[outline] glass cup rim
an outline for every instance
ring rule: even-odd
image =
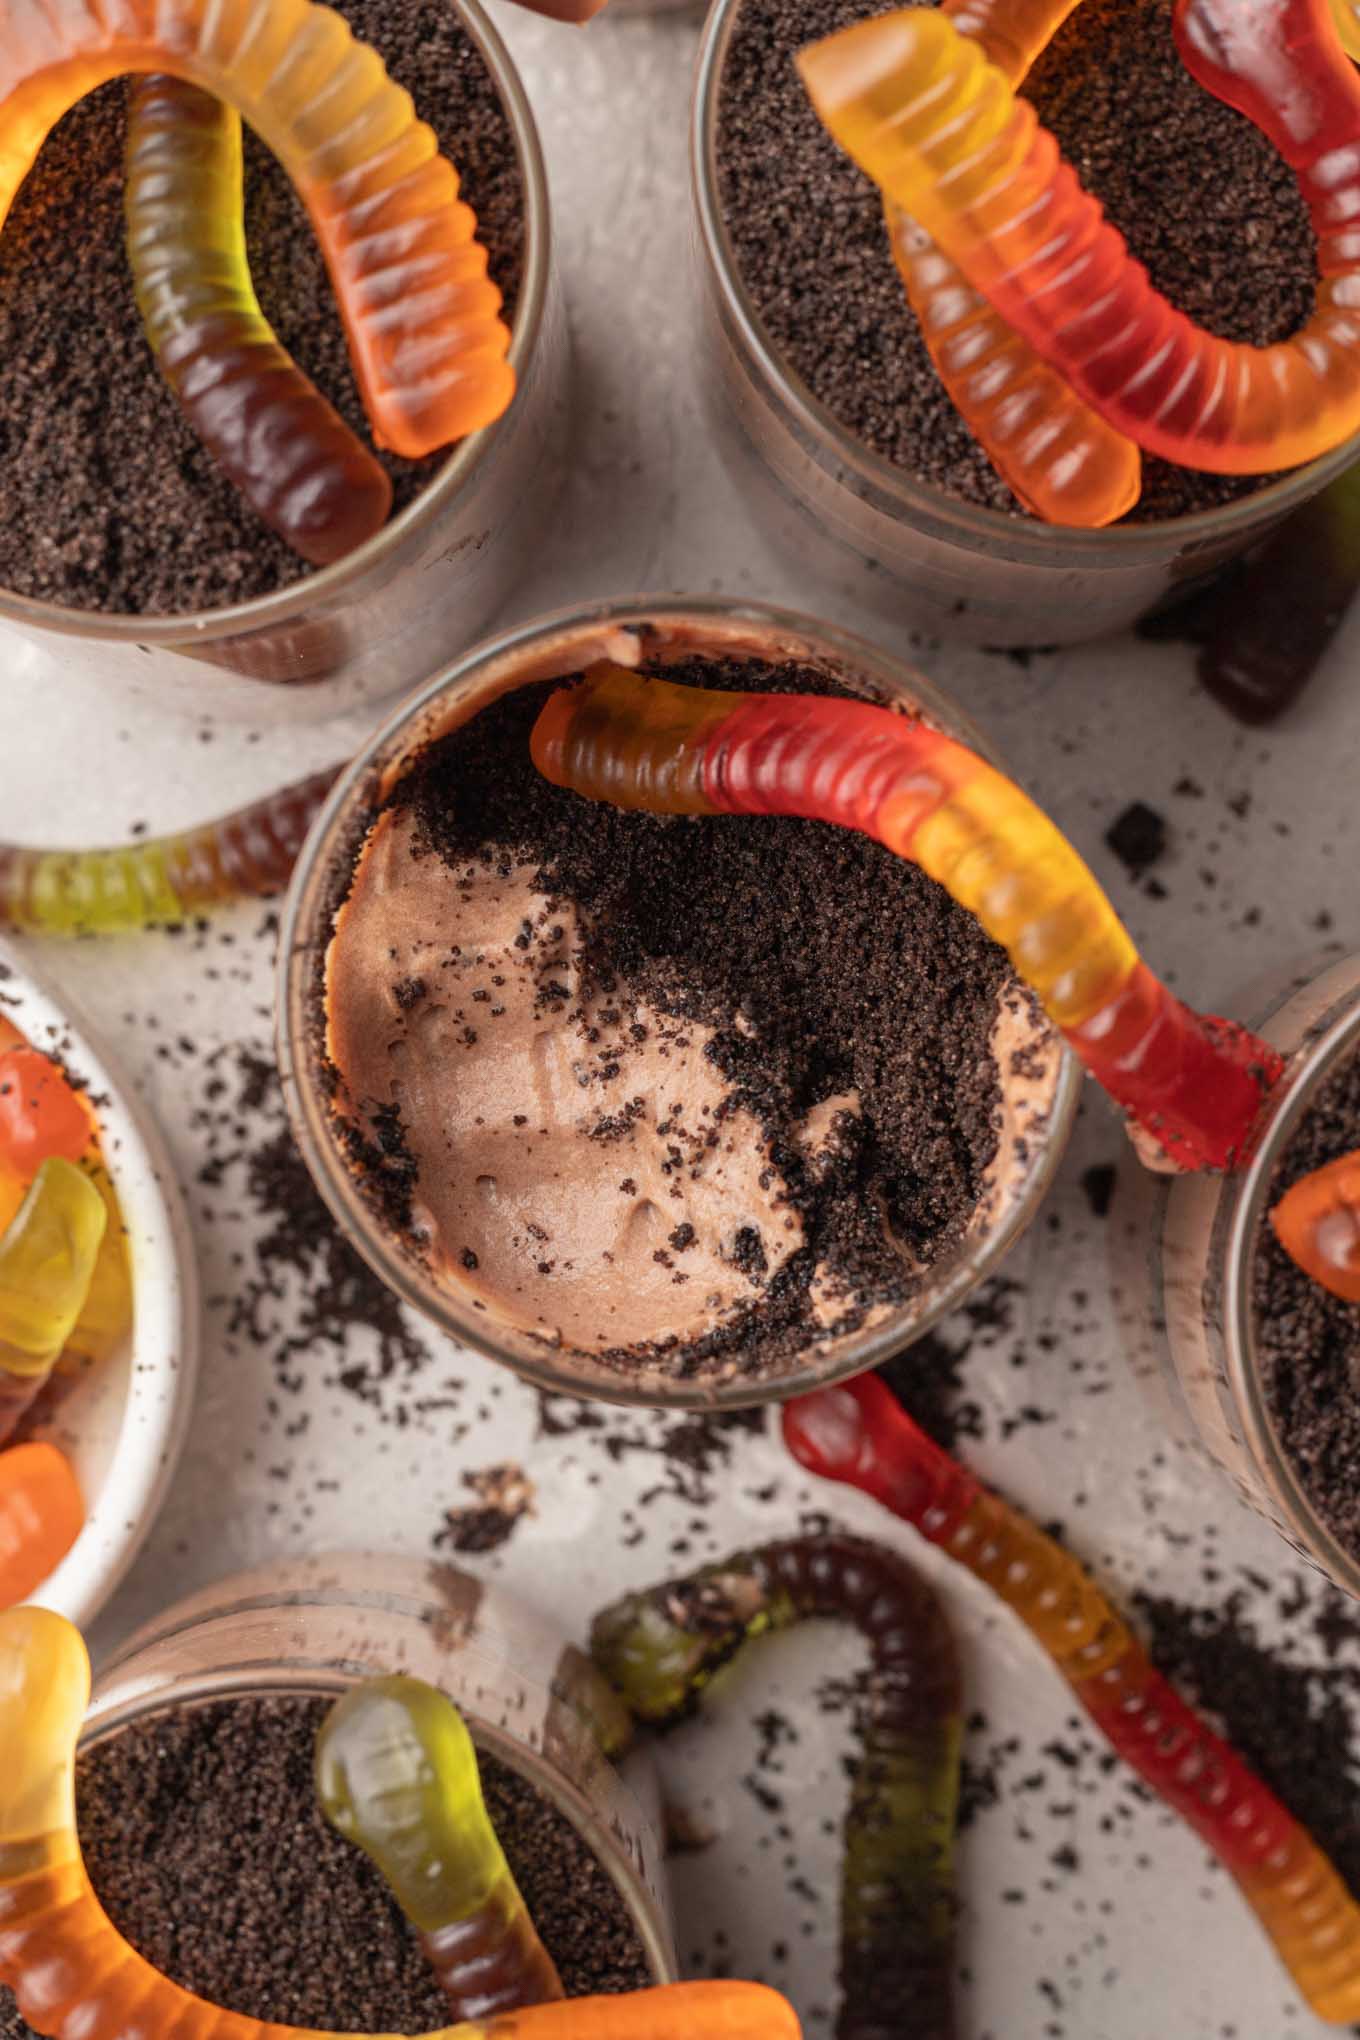
[[[1346,1057],[1360,1049],[1360,994],[1347,994],[1296,1052],[1236,1196],[1231,1201],[1223,1243],[1224,1291],[1224,1337],[1228,1367],[1253,1453],[1292,1528],[1327,1575],[1353,1597],[1360,1598],[1360,1554],[1349,1552],[1318,1514],[1281,1442],[1266,1399],[1252,1296],[1258,1246],[1267,1217],[1273,1174],[1282,1154],[1321,1089]]]
[[[75,639],[136,644],[148,649],[177,647],[190,638],[197,645],[290,622],[317,603],[344,596],[350,584],[383,565],[388,555],[445,509],[490,457],[509,417],[510,413],[461,440],[438,473],[414,499],[361,546],[330,565],[312,570],[285,587],[235,603],[205,610],[149,615],[76,609],[0,589],[0,622]],[[547,304],[552,255],[550,203],[541,142],[529,99],[504,39],[479,0],[448,0],[482,57],[512,132],[523,185],[526,259],[508,356],[519,383],[537,346]]]
[[[719,198],[717,159],[718,111],[726,56],[742,0],[713,0],[699,44],[690,125],[690,162],[699,244],[725,313],[765,383],[789,409],[805,439],[828,449],[842,471],[841,482],[862,497],[882,500],[901,522],[942,532],[957,544],[1038,564],[1079,564],[1089,569],[1127,570],[1145,554],[1164,555],[1170,538],[1186,553],[1230,539],[1240,527],[1257,528],[1301,505],[1360,457],[1360,433],[1316,460],[1231,503],[1167,519],[1088,530],[1055,525],[971,504],[919,480],[863,443],[836,419],[774,348],[742,276]]]
[[[646,624],[753,627],[909,692],[926,714],[991,758],[995,754],[964,710],[898,657],[858,635],[782,607],[715,597],[660,595],[570,605],[506,629],[449,664],[391,712],[337,778],[299,854],[282,915],[276,1007],[278,1057],[289,1123],[312,1179],[343,1233],[397,1297],[443,1333],[500,1361],[540,1390],[632,1407],[719,1410],[777,1403],[875,1367],[932,1327],[994,1271],[1041,1206],[1061,1163],[1078,1103],[1082,1075],[1075,1057],[1058,1037],[1058,1068],[1042,1153],[1030,1173],[1024,1194],[986,1235],[960,1253],[956,1264],[922,1305],[899,1308],[884,1322],[848,1339],[833,1367],[806,1362],[774,1381],[608,1383],[607,1391],[555,1361],[550,1350],[500,1340],[451,1294],[426,1281],[370,1214],[331,1135],[310,1046],[317,915],[324,911],[334,856],[349,814],[375,777],[400,759],[440,698],[480,671],[507,669],[546,639]]]

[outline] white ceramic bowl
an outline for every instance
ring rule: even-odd
[[[160,1506],[184,1440],[196,1376],[200,1316],[196,1267],[188,1221],[168,1153],[144,1107],[81,1019],[35,973],[27,951],[0,941],[0,1010],[39,1049],[58,1054],[65,1066],[88,1085],[99,1116],[102,1149],[125,1221],[133,1274],[134,1323],[122,1347],[77,1382],[40,1429],[72,1459],[86,1500],[87,1521],[78,1541],[32,1599],[83,1627],[91,1622],[127,1572]]]

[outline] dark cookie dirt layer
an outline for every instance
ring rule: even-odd
[[[721,201],[741,273],[776,350],[837,419],[870,448],[917,478],[971,503],[1014,513],[1020,507],[968,432],[936,376],[889,251],[879,194],[821,128],[793,66],[798,47],[888,7],[859,0],[742,0],[724,75],[718,138]],[[1024,89],[1077,172],[1171,301],[1217,336],[1260,345],[1290,337],[1314,308],[1315,242],[1293,175],[1258,131],[1199,87],[1180,62],[1170,31],[1171,0],[1084,0],[1035,67]],[[1148,458],[1136,521],[1158,520],[1225,503],[1259,487],[1257,480],[1197,474]]]
[[[310,570],[255,514],[205,451],[160,377],[138,319],[122,240],[126,86],[121,80],[92,95],[58,125],[17,198],[0,246],[0,588],[81,610],[142,614],[190,613],[268,595]],[[457,168],[510,314],[519,288],[523,255],[523,193],[514,137],[485,65],[447,0],[333,0],[360,39],[373,43]],[[246,221],[252,272],[261,303],[282,342],[367,446],[371,443],[319,245],[283,171],[255,137],[247,135]],[[416,463],[380,455],[393,479],[395,510],[408,504],[445,464],[443,451]]]
[[[1360,1556],[1360,1308],[1331,1295],[1295,1265],[1279,1244],[1267,1222],[1260,1235],[1254,1262],[1253,1308],[1267,1404],[1280,1441],[1318,1515],[1347,1549]],[[1360,1055],[1335,1074],[1321,1090],[1286,1149],[1271,1187],[1272,1204],[1302,1176],[1360,1146]]]
[[[317,1810],[311,1779],[315,1736],[329,1704],[318,1700],[235,1700],[156,1716],[95,1749],[78,1766],[78,1826],[94,1887],[116,1925],[148,1960],[184,1987],[246,2017],[342,2031],[421,2034],[449,2024],[448,2005],[412,1932],[367,1858],[332,1832]],[[616,1888],[570,1823],[516,1773],[487,1755],[481,1760],[488,1807],[522,1892],[569,1995],[632,1990],[652,1981],[637,1934]],[[0,1988],[0,2037],[31,2040],[9,1994]]]
[[[547,894],[575,902],[592,932],[593,968],[602,991],[622,984],[665,1013],[714,1028],[709,1055],[730,1084],[729,1097],[759,1119],[810,1243],[770,1279],[758,1234],[742,1264],[751,1286],[751,1305],[699,1340],[663,1342],[645,1353],[679,1375],[781,1372],[816,1336],[807,1295],[815,1266],[827,1265],[850,1292],[836,1331],[853,1330],[871,1305],[905,1300],[917,1279],[883,1232],[884,1217],[913,1260],[927,1267],[958,1243],[977,1205],[998,1146],[1000,1084],[990,1038],[1008,968],[1004,955],[931,879],[864,838],[820,824],[776,818],[671,819],[622,812],[552,787],[532,767],[528,735],[549,689],[531,686],[504,698],[429,750],[394,798],[412,807],[429,846],[457,868],[532,860]],[[826,675],[791,663],[772,668],[697,660],[665,667],[669,677],[698,684],[795,692],[828,692]],[[852,1089],[860,1095],[860,1117],[842,1119],[832,1160],[811,1171],[795,1132],[814,1105]],[[370,1179],[387,1198],[386,1221],[402,1228],[410,1182],[387,1154]],[[630,1348],[611,1356],[625,1371],[645,1356]]]

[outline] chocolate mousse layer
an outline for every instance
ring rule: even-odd
[[[641,1363],[717,1380],[784,1369],[818,1342],[889,1315],[963,1239],[1002,1173],[1017,1166],[1051,1106],[1058,1058],[1001,952],[934,882],[868,840],[816,823],[773,818],[666,818],[619,812],[550,786],[533,770],[528,735],[548,688],[530,685],[503,697],[427,748],[367,831],[326,963],[327,1039],[337,1111],[346,1119],[362,1182],[386,1226],[488,1317],[627,1371]],[[829,692],[826,676],[809,668],[694,659],[666,665],[667,677],[709,686]]]

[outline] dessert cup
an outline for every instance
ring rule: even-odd
[[[1280,980],[1242,1007],[1265,1016],[1250,1023],[1287,1058],[1286,1074],[1274,1095],[1250,1159],[1233,1174],[1154,1177],[1130,1161],[1123,1170],[1110,1240],[1117,1301],[1144,1377],[1158,1398],[1175,1437],[1206,1454],[1228,1478],[1238,1495],[1271,1522],[1296,1551],[1347,1592],[1360,1597],[1360,1558],[1345,1549],[1318,1515],[1277,1433],[1265,1395],[1253,1300],[1253,1274],[1261,1231],[1272,1201],[1272,1180],[1285,1150],[1322,1086],[1360,1047],[1360,957],[1350,957],[1310,974]]]
[[[131,1638],[99,1672],[82,1738],[84,1751],[136,1723],[179,1709],[250,1696],[329,1697],[369,1678],[398,1672],[425,1679],[450,1695],[464,1714],[476,1746],[511,1768],[571,1822],[616,1886],[658,1984],[676,1980],[677,1971],[660,1843],[648,1812],[601,1750],[594,1722],[614,1722],[619,1706],[588,1660],[553,1629],[548,1619],[504,1590],[444,1563],[340,1553],[277,1563],[235,1576],[178,1603]],[[649,1762],[635,1753],[628,1770],[646,1796],[654,1793]]]
[[[976,506],[920,481],[863,444],[838,422],[775,351],[741,275],[724,221],[717,166],[718,113],[726,56],[743,0],[715,0],[703,31],[691,128],[703,373],[715,437],[733,482],[759,528],[790,557],[863,607],[944,636],[996,647],[1076,644],[1122,628],[1183,595],[1260,539],[1356,459],[1355,440],[1301,470],[1221,508],[1158,522],[1080,532]]]
[[[513,589],[550,511],[563,473],[569,340],[554,260],[547,184],[538,133],[518,71],[479,0],[450,0],[486,66],[513,132],[525,196],[525,262],[509,357],[516,374],[516,397],[502,418],[460,442],[427,488],[354,553],[275,592],[228,607],[175,615],[118,615],[54,605],[0,590],[0,622],[34,642],[58,675],[77,675],[178,712],[280,721],[328,717],[409,689],[489,622]]]
[[[280,1055],[289,1114],[302,1152],[341,1229],[395,1292],[448,1334],[500,1360],[543,1389],[653,1407],[734,1407],[781,1399],[874,1366],[921,1335],[995,1269],[1035,1213],[1057,1168],[1074,1111],[1078,1084],[1076,1065],[1043,1021],[1027,1010],[1023,1039],[1040,1049],[1039,1093],[1027,1093],[1008,1056],[1002,1115],[1028,1137],[1002,1140],[1001,1159],[960,1244],[925,1271],[909,1299],[872,1314],[855,1330],[821,1335],[782,1370],[759,1378],[684,1377],[642,1360],[625,1375],[600,1355],[491,1318],[469,1293],[437,1275],[382,1221],[364,1191],[335,1101],[335,1071],[327,1060],[323,973],[334,922],[377,799],[401,779],[419,750],[520,685],[576,671],[603,655],[629,664],[687,657],[797,659],[889,702],[917,708],[946,731],[979,745],[979,737],[950,703],[908,668],[863,641],[779,611],[676,599],[586,607],[527,625],[482,646],[429,683],[379,730],[334,788],[300,857],[286,911],[279,992]]]

